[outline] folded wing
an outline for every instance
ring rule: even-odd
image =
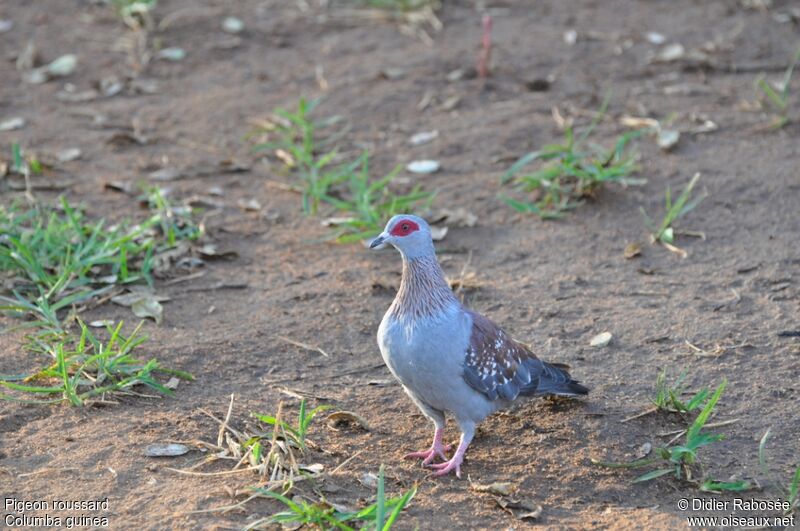
[[[470,340],[465,356],[463,377],[468,384],[491,400],[498,399],[513,400],[520,395],[545,395],[550,394],[568,396],[587,394],[589,390],[570,377],[565,368],[541,361],[523,345],[515,341],[489,319],[474,311],[467,311],[473,322]]]

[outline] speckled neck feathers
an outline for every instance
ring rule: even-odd
[[[409,321],[432,316],[443,311],[450,305],[458,302],[446,280],[443,272],[435,256],[431,254],[412,258],[403,257],[402,280],[397,294],[389,312],[395,319]]]

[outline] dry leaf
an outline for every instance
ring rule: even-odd
[[[662,150],[669,151],[676,146],[680,138],[680,134],[679,131],[670,129],[659,129],[657,136],[657,144]]]
[[[159,325],[163,316],[163,306],[158,301],[153,298],[141,298],[135,302],[130,306],[135,316],[142,318],[152,318]]]
[[[425,131],[417,133],[410,137],[409,143],[414,146],[418,146],[426,144],[432,141],[437,138],[439,134],[437,130],[431,131]]]
[[[23,128],[26,124],[26,120],[21,117],[14,117],[0,122],[0,131],[10,131]]]
[[[275,156],[283,162],[287,167],[292,168],[296,165],[296,163],[292,155],[286,151],[282,149],[277,149],[275,152]]]
[[[176,47],[170,47],[160,50],[155,56],[160,59],[164,59],[169,61],[176,62],[183,60],[186,56],[186,52],[182,48]]]
[[[590,346],[595,347],[604,347],[608,345],[612,339],[612,334],[608,332],[602,332],[591,339]]]
[[[646,442],[640,446],[635,453],[635,457],[638,459],[642,459],[649,455],[652,449],[652,445],[650,442]]]
[[[432,223],[436,223],[443,222],[449,226],[466,227],[472,227],[476,225],[478,218],[476,215],[462,207],[452,209],[444,208],[432,216],[429,221]]]
[[[387,67],[380,71],[380,77],[381,77],[387,80],[397,80],[405,77],[406,73],[402,68]]]
[[[346,224],[357,220],[353,217],[329,217],[331,218],[326,218],[321,221],[321,225],[327,227],[333,227]]]
[[[70,162],[78,159],[82,156],[82,151],[78,148],[68,148],[58,152],[56,155],[57,160],[62,163],[66,162]]]
[[[240,33],[244,28],[244,24],[241,19],[231,16],[224,19],[222,23],[222,30],[228,33],[235,34]]]
[[[352,429],[352,428],[357,427],[370,432],[370,427],[364,419],[355,413],[347,411],[337,411],[327,416],[326,420],[329,427],[335,430],[346,428]]]
[[[112,297],[111,301],[117,304],[130,307],[135,315],[142,318],[153,318],[159,325],[163,316],[163,308],[160,302],[170,300],[169,297],[157,295],[145,288],[132,289],[129,293]]]
[[[413,161],[406,166],[406,168],[409,172],[419,174],[428,174],[436,172],[440,169],[440,163],[435,160],[419,160],[417,161]]]
[[[360,482],[365,486],[369,488],[375,488],[377,485],[378,478],[376,474],[369,472],[364,473],[360,479]]]
[[[151,444],[146,447],[144,454],[149,457],[173,457],[183,455],[190,451],[189,447],[182,444],[174,443],[154,443],[156,444]]]
[[[305,471],[310,472],[313,474],[321,474],[325,468],[323,464],[319,463],[307,465],[299,465],[299,469]]]
[[[163,169],[156,170],[148,174],[148,179],[160,181],[167,181],[174,180],[180,178],[184,176],[184,172],[177,168],[161,168]]]
[[[444,239],[450,229],[446,226],[442,227],[436,226],[430,226],[431,237],[433,241],[440,241]]]
[[[470,488],[477,492],[485,492],[502,496],[509,496],[514,487],[511,482],[495,482],[490,484],[485,484],[471,483]]]
[[[660,125],[658,121],[652,118],[631,116],[627,115],[623,115],[620,119],[620,123],[625,126],[635,129],[650,128],[656,129],[660,127]]]
[[[541,514],[543,510],[541,506],[532,501],[513,498],[501,497],[503,498],[495,498],[496,503],[503,509],[514,516],[519,519],[537,519]]]
[[[634,242],[627,245],[624,250],[623,254],[626,259],[631,259],[637,256],[641,255],[642,247],[641,243],[637,242]]]
[[[653,58],[654,62],[670,62],[679,60],[685,57],[686,53],[685,47],[679,43],[671,43],[671,44],[664,46],[658,54]]]
[[[674,253],[679,255],[680,257],[684,259],[688,257],[688,252],[678,247],[664,241],[659,242],[666,248],[670,251]]]
[[[237,201],[237,205],[244,210],[249,211],[254,211],[256,212],[262,210],[262,206],[256,199],[252,198],[248,200],[240,199],[242,200]]]
[[[238,257],[238,252],[231,250],[218,250],[215,244],[208,243],[197,249],[198,253],[207,258],[219,258],[232,259]]]
[[[451,95],[444,100],[440,106],[440,109],[444,111],[449,111],[455,109],[458,105],[460,103],[461,97],[457,95]]]

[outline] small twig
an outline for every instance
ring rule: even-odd
[[[164,282],[164,285],[172,285],[184,282],[198,278],[202,277],[207,273],[204,271],[200,271],[184,276],[175,278]]]
[[[671,435],[676,435],[664,446],[668,447],[678,439],[682,436],[688,432],[688,428],[684,428],[686,429],[676,430],[671,432],[667,432],[658,434],[659,437],[665,437]],[[740,418],[730,420],[711,423],[705,424],[705,427],[709,428],[720,427],[738,422]]]
[[[249,288],[249,284],[245,283],[231,283],[219,282],[210,286],[198,286],[186,288],[183,292],[194,292],[211,291],[229,289],[245,289]]]
[[[620,423],[625,423],[638,418],[657,412],[659,408],[657,407],[651,407],[651,408],[639,413],[621,420]]]
[[[242,507],[247,503],[252,500],[261,496],[259,494],[255,494],[250,496],[246,499],[238,503],[232,505],[216,507],[208,509],[196,510],[180,513],[178,514],[198,514],[216,512],[221,512],[225,513]]]
[[[57,469],[59,468],[45,468],[32,472],[19,474],[15,477],[20,478],[29,477],[55,472],[55,473],[66,472],[76,472],[80,470],[79,468],[71,467]]]
[[[340,464],[330,472],[327,474],[331,475],[335,474],[338,472],[348,464],[356,457],[361,454],[364,450],[364,449],[358,451],[351,456],[346,459]]]
[[[706,240],[706,235],[703,231],[680,230],[674,230],[674,235],[680,235],[699,238],[702,240]]]
[[[282,387],[277,390],[282,393],[297,399],[312,398],[319,400],[328,401],[335,400],[334,398],[315,394],[308,392],[300,390],[295,390],[284,387]]]
[[[160,22],[157,27],[158,31],[162,32],[177,21],[183,18],[193,17],[198,18],[209,18],[219,16],[222,12],[220,8],[216,7],[188,7],[186,8],[178,9],[166,15]]]
[[[223,421],[219,419],[209,412],[202,408],[200,408],[197,410],[214,420],[222,425]],[[226,429],[232,433],[240,439],[246,439],[242,433],[229,426],[228,425]]]
[[[234,400],[234,394],[232,393],[230,397],[230,401],[226,416],[224,420],[220,426],[218,433],[217,444],[218,447],[221,447],[224,439],[224,433],[228,425],[232,412]]]
[[[661,245],[662,245],[670,251],[678,255],[682,258],[686,258],[688,256],[688,252],[669,243],[660,240]]]
[[[182,469],[177,469],[169,467],[165,467],[164,470],[168,470],[179,474],[186,475],[204,477],[231,475],[247,471],[257,470],[259,468],[258,466],[245,468],[235,469],[217,472],[194,472]]]
[[[329,354],[319,347],[300,342],[284,336],[275,336],[276,338],[284,341],[301,348],[311,351],[315,351],[321,354],[326,357],[330,357]]]
[[[304,192],[300,188],[277,181],[267,179],[267,180],[263,181],[267,186],[279,189],[284,191],[288,191],[301,194]]]
[[[281,420],[283,405],[283,401],[279,401],[278,408],[275,417],[275,422],[273,428],[272,438],[270,444],[270,450],[265,461],[267,463],[272,462],[274,455],[275,459],[275,467],[272,472],[271,478],[274,479],[279,464],[277,457],[276,448],[278,448],[277,442],[278,438],[278,433]]]
[[[482,78],[487,78],[490,73],[490,69],[492,42],[491,38],[492,24],[492,17],[487,13],[482,16],[482,32],[481,49],[479,55],[476,69],[479,77]]]
[[[356,374],[363,372],[368,372],[375,369],[382,368],[386,367],[384,363],[380,363],[364,367],[355,368],[332,375],[330,379]]]

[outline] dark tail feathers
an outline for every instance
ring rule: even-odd
[[[531,385],[522,390],[523,394],[536,396],[547,395],[553,395],[571,397],[587,395],[590,390],[571,377],[568,371],[568,366],[561,364],[553,364],[545,362],[540,362],[542,365],[542,370],[537,379],[530,383],[535,385]]]

